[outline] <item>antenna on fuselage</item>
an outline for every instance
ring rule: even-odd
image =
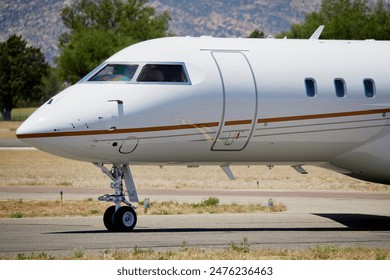
[[[309,39],[310,40],[318,40],[324,28],[324,25],[320,25],[316,30],[311,36]]]

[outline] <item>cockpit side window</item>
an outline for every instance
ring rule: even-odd
[[[188,83],[189,79],[188,78],[185,70],[182,64],[146,64],[143,68],[140,74],[137,79],[137,82],[148,82],[169,83]]]
[[[108,64],[97,73],[91,78],[90,77],[89,81],[130,81],[133,77],[138,67],[138,65],[134,65],[114,64]]]

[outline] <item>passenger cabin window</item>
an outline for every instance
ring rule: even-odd
[[[317,94],[317,90],[316,81],[312,78],[306,78],[305,81],[306,93],[308,97],[315,97]]]
[[[146,64],[143,68],[140,74],[137,79],[137,82],[148,82],[169,83],[188,83],[188,78],[184,69],[183,65],[179,64]]]
[[[89,81],[130,81],[133,77],[138,67],[138,65],[133,65],[113,64],[108,64],[96,74],[91,78],[90,77]]]
[[[373,98],[375,95],[376,94],[375,89],[375,85],[373,80],[371,79],[365,79],[363,80],[365,93],[366,97],[371,98]]]
[[[339,97],[345,97],[346,95],[346,87],[345,82],[344,80],[340,78],[336,78],[335,80],[334,78],[334,83],[336,92],[336,96]]]

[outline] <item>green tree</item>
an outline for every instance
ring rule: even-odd
[[[256,28],[254,31],[252,31],[248,37],[249,38],[264,38],[264,32],[259,30],[259,29]]]
[[[16,107],[21,102],[30,103],[42,99],[41,91],[42,79],[47,73],[48,75],[49,67],[40,49],[32,46],[27,46],[27,42],[23,40],[21,36],[12,35],[4,42],[0,42],[0,109],[4,120],[11,120],[11,110]]]
[[[70,33],[66,33],[61,36],[59,41],[59,45],[61,53],[57,60],[58,69],[62,78],[68,82],[74,83],[92,70],[108,57],[117,51],[127,46],[140,41],[169,35],[168,30],[169,15],[166,12],[156,16],[154,8],[146,6],[147,0],[79,0],[71,6],[64,9],[61,14],[64,24],[70,29]]]
[[[276,37],[300,38],[304,39],[309,38],[319,25],[325,25],[325,29],[321,35],[322,39],[353,39],[358,40],[371,39],[386,40],[390,39],[390,10],[385,5],[383,0],[378,1],[373,9],[365,0],[323,0],[319,11],[306,14],[304,23],[292,25],[290,31],[279,35]]]
[[[379,1],[375,7],[375,8],[370,18],[370,24],[372,25],[369,30],[373,30],[373,34],[371,38],[379,40],[390,40],[390,10],[388,5],[387,8],[384,2],[385,1]]]
[[[57,58],[58,71],[61,77],[68,83],[75,83],[101,63],[103,61],[126,44],[130,44],[134,41],[127,37],[121,38],[111,31],[94,28],[81,28],[72,32],[69,38],[69,41],[66,46],[61,48],[61,55]]]

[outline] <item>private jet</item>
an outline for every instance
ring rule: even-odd
[[[195,37],[172,37],[149,40],[130,46],[115,54],[78,82],[51,98],[27,119],[17,130],[17,137],[26,143],[43,151],[63,157],[92,163],[109,177],[113,194],[102,195],[99,200],[114,203],[104,212],[103,221],[108,231],[132,231],[138,221],[134,204],[138,202],[138,196],[130,169],[130,165],[182,165],[192,167],[204,165],[218,165],[233,180],[231,165],[289,165],[301,173],[306,173],[304,165],[314,165],[366,181],[390,184],[390,41],[320,40],[323,25],[308,39],[266,39]]]

